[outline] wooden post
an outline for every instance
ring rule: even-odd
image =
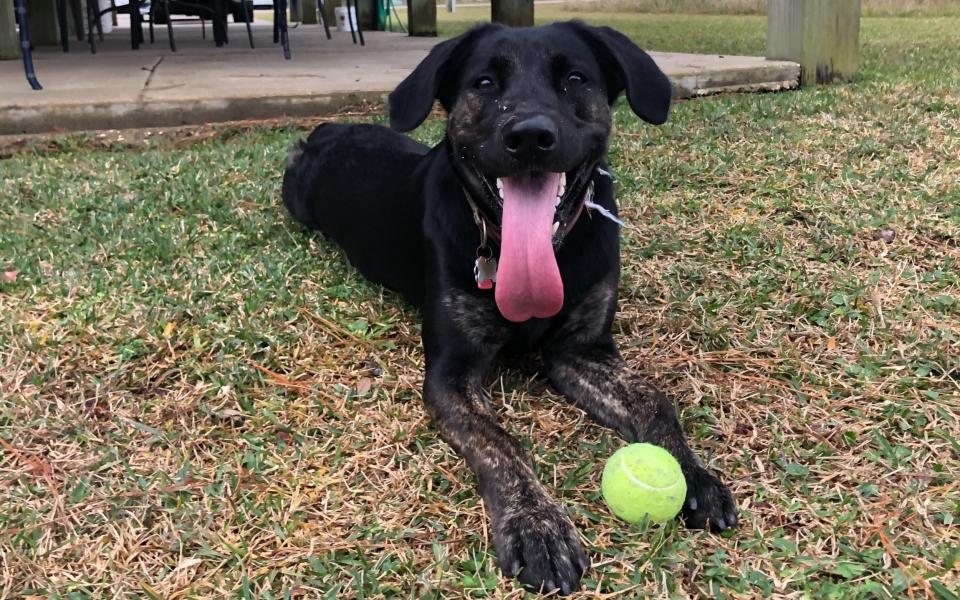
[[[408,28],[410,36],[418,36],[435,37],[437,34],[437,10],[436,0],[407,0],[408,14]]]
[[[8,1],[0,2],[0,60],[7,60],[18,59],[20,56],[19,41],[17,33],[13,2]]]
[[[307,24],[315,24],[319,23],[318,16],[318,5],[317,0],[301,0],[301,8],[302,16],[301,14],[302,23]]]
[[[861,0],[768,0],[768,26],[767,59],[795,61],[801,65],[801,85],[851,80],[856,76],[859,59],[859,32]]]
[[[517,27],[534,26],[534,0],[492,0],[491,9],[492,22],[501,23],[510,26]]]
[[[31,0],[26,3],[28,14],[28,22],[30,42],[35,46],[41,46],[45,45],[56,46],[60,44],[57,6],[55,0]]]

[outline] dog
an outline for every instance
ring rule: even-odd
[[[671,399],[626,366],[614,343],[611,327],[616,308],[620,265],[617,208],[605,160],[613,103],[623,91],[634,114],[653,125],[665,122],[672,103],[671,84],[649,55],[616,30],[571,21],[535,28],[482,25],[438,45],[389,96],[390,129],[374,125],[322,124],[291,150],[282,185],[283,202],[296,221],[333,239],[364,277],[399,293],[421,311],[426,370],[423,398],[436,429],[472,469],[491,521],[492,537],[501,571],[532,589],[566,595],[576,590],[589,564],[578,534],[564,509],[538,480],[524,446],[502,427],[482,384],[497,354],[516,349],[539,354],[544,373],[554,388],[600,423],[618,431],[628,442],[649,442],[666,448],[679,461],[688,486],[682,517],[688,527],[724,530],[737,524],[737,508],[729,489],[701,463],[686,441]],[[437,99],[448,114],[444,139],[431,149],[402,134],[422,124]]]

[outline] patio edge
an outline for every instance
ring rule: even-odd
[[[116,102],[46,106],[10,106],[0,112],[0,135],[10,135],[73,131],[158,127],[165,127],[281,117],[323,116],[339,112],[349,107],[365,103],[382,103],[386,101],[387,91],[363,91],[294,96],[274,96],[166,101]]]
[[[284,96],[256,96],[216,99],[187,99],[172,101],[137,101],[41,106],[8,105],[0,113],[0,135],[11,135],[106,129],[163,127],[285,117],[304,117],[329,115],[363,103],[384,104],[389,90],[375,90]],[[800,82],[800,65],[784,61],[766,61],[755,65],[717,70],[698,69],[670,74],[676,100],[720,93],[774,91],[799,88]]]

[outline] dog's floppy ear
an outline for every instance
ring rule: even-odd
[[[401,132],[411,131],[421,124],[430,113],[435,99],[439,99],[448,112],[456,96],[456,86],[453,80],[457,70],[447,65],[456,65],[457,61],[452,59],[462,52],[477,35],[495,27],[490,25],[475,27],[463,34],[434,46],[425,59],[388,96],[390,127]]]
[[[607,90],[611,104],[625,89],[628,101],[634,113],[649,123],[657,125],[666,122],[672,99],[672,89],[670,81],[649,55],[623,34],[609,27],[593,27],[578,21],[572,21],[563,25],[573,28],[593,49],[598,62],[603,70],[607,81]]]

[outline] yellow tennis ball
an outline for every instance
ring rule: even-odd
[[[646,516],[651,522],[666,522],[676,517],[683,505],[686,496],[687,486],[679,462],[663,447],[645,443],[634,443],[619,449],[608,459],[602,475],[601,490],[605,502],[615,515],[630,523],[640,522]]]

